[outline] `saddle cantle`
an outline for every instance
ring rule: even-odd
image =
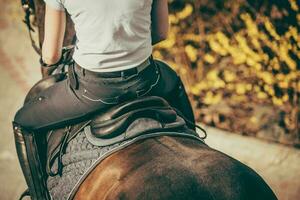
[[[112,108],[106,112],[93,118],[89,126],[85,127],[86,136],[93,145],[102,146],[110,145],[130,139],[139,135],[160,130],[172,130],[184,127],[186,122],[182,118],[178,116],[176,112],[163,98],[155,96],[149,96],[136,99],[132,101],[121,104]],[[140,122],[142,126],[138,124]]]
[[[97,116],[92,120],[90,125],[91,131],[95,137],[100,138],[107,139],[115,137],[126,131],[126,130],[133,121],[139,118],[148,118],[156,120],[162,123],[164,128],[168,124],[175,122],[177,118],[177,114],[164,99],[154,96],[150,96],[148,97],[138,98],[138,99],[128,102],[122,104],[114,107],[103,114]]]

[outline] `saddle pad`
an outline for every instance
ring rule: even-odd
[[[203,140],[197,136],[194,136],[196,135],[190,133],[190,131],[186,131],[189,133],[179,132],[175,132],[169,131],[171,132],[158,132],[150,133],[145,135],[141,135],[132,139],[128,140],[124,142],[115,144],[111,146],[108,147],[112,147],[110,149],[101,156],[96,159],[87,169],[80,178],[77,182],[67,198],[69,200],[73,199],[76,193],[80,186],[88,176],[98,164],[106,158],[114,153],[123,149],[141,140],[145,140],[145,139],[163,136],[185,137],[192,139],[197,140],[202,143],[205,144]]]
[[[85,135],[85,131],[80,131],[77,136],[70,141],[62,158],[63,170],[61,176],[57,175],[52,177],[48,177],[47,184],[48,189],[51,195],[52,199],[73,199],[76,192],[81,184],[93,169],[103,160],[107,157],[115,152],[120,150],[136,142],[144,139],[168,135],[171,136],[187,137],[193,139],[199,140],[200,142],[204,143],[204,141],[198,137],[194,135],[189,133],[171,132],[158,132],[145,135],[141,135],[132,139],[127,140],[120,143],[113,144],[105,147],[96,146],[90,143]],[[52,167],[52,170],[55,171],[57,166],[55,163]]]

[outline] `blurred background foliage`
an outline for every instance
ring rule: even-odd
[[[202,123],[245,135],[250,135],[269,140],[286,144],[298,146],[300,137],[299,128],[300,64],[300,36],[299,32],[300,16],[299,11],[300,1],[294,0],[215,0],[169,0],[170,19],[170,30],[168,38],[156,46],[153,54],[155,58],[161,59],[169,63],[180,75],[191,98],[197,120]]]

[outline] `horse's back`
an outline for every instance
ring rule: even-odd
[[[176,199],[215,199],[228,199],[232,200],[239,199],[277,199],[272,191],[262,179],[254,171],[237,161],[195,140],[186,138],[164,136],[141,141],[111,155],[99,164],[91,173],[80,187],[74,199]]]

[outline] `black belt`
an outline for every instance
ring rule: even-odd
[[[153,59],[151,55],[149,58],[148,58],[142,63],[136,67],[124,70],[112,72],[96,72],[85,69],[80,66],[76,63],[75,64],[75,71],[76,73],[80,73],[85,77],[104,78],[114,78],[123,77],[127,77],[138,74],[139,73],[145,69],[153,63]]]

